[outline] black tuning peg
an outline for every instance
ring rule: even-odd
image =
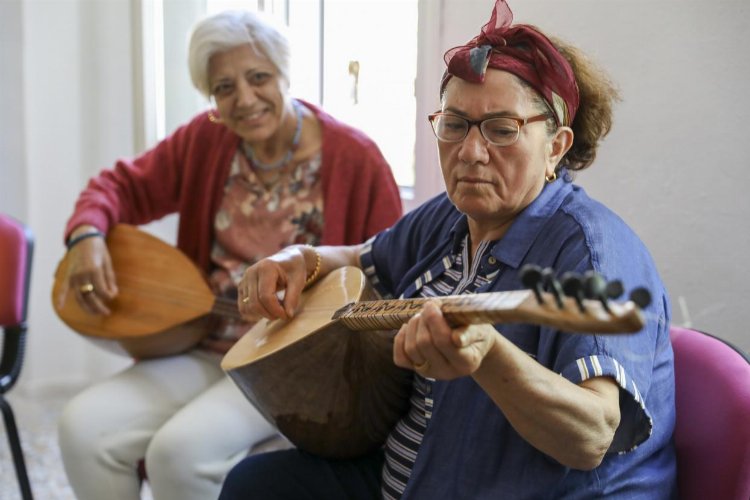
[[[585,312],[585,307],[583,301],[584,295],[582,278],[579,274],[572,272],[566,272],[561,277],[561,283],[563,292],[568,296],[574,298],[581,313]]]
[[[624,288],[622,282],[619,280],[614,280],[607,283],[605,290],[605,295],[610,299],[615,299],[621,296],[624,292]]]
[[[629,296],[630,300],[636,304],[640,309],[644,309],[650,304],[652,299],[649,291],[646,288],[640,287],[631,291]]]
[[[608,299],[606,293],[607,284],[605,279],[599,274],[591,270],[584,273],[584,293],[587,298],[599,301],[607,312],[611,312],[608,305]]]
[[[525,287],[531,289],[534,293],[539,304],[543,304],[544,300],[542,296],[542,281],[543,281],[541,268],[539,266],[532,264],[525,264],[520,271],[520,277],[522,282]]]
[[[563,298],[563,292],[560,283],[555,279],[554,275],[554,271],[550,268],[545,268],[541,274],[543,282],[545,289],[551,292],[559,309],[564,309]]]

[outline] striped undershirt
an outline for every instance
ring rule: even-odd
[[[386,441],[385,460],[382,476],[382,495],[384,500],[399,500],[405,490],[433,409],[432,388],[433,379],[423,377],[415,372],[409,411],[397,424]],[[447,295],[470,294],[490,282],[497,274],[498,270],[496,266],[484,274],[479,274],[484,257],[495,242],[482,241],[479,245],[474,260],[469,259],[468,234],[464,239],[462,246],[455,259],[445,259],[447,266],[446,270],[421,288],[419,295],[423,297],[430,297]],[[472,265],[468,268],[463,264],[470,261]]]

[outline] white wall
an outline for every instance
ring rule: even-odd
[[[86,342],[66,329],[53,313],[50,298],[51,278],[64,250],[61,231],[72,209],[76,195],[88,177],[120,156],[133,154],[132,83],[130,21],[130,3],[124,0],[110,0],[103,2],[68,0],[26,0],[12,3],[20,8],[21,16],[15,20],[0,18],[0,32],[17,25],[20,36],[12,40],[13,51],[22,58],[22,93],[17,96],[22,126],[4,114],[0,128],[17,134],[26,154],[20,164],[11,165],[11,170],[26,176],[28,185],[20,205],[2,208],[10,212],[25,214],[24,219],[34,230],[36,238],[29,324],[30,330],[26,364],[20,383],[28,389],[53,388],[58,385],[84,384],[124,365],[128,360],[110,355]],[[0,198],[4,199],[17,188],[6,183],[4,170]]]
[[[581,185],[628,220],[651,249],[674,300],[674,322],[712,331],[750,350],[750,338],[742,330],[750,318],[742,300],[750,291],[750,276],[743,261],[748,246],[748,198],[743,191],[748,164],[747,120],[750,104],[742,89],[750,78],[750,62],[741,28],[750,22],[750,10],[744,1],[514,0],[517,20],[530,22],[579,44],[607,67],[620,86],[625,100],[618,107],[615,126],[592,169],[579,175]],[[38,235],[31,304],[28,361],[20,384],[29,390],[64,384],[84,384],[123,366],[129,361],[95,348],[65,328],[52,312],[49,294],[52,273],[63,251],[61,230],[85,179],[120,156],[134,154],[135,121],[131,27],[134,13],[130,0],[0,0],[0,209],[26,220]],[[418,112],[422,115],[435,109],[443,50],[472,38],[489,16],[491,0],[421,0],[428,17],[420,19],[421,74],[416,86],[421,95]],[[425,122],[419,126],[418,161],[435,164],[434,145]],[[441,187],[435,163],[436,178],[415,191],[424,198]],[[686,303],[689,317],[679,308],[679,297]]]
[[[0,120],[0,212],[9,213],[24,221],[27,217],[27,177],[24,167],[24,148],[23,133],[25,117],[23,103],[23,56],[20,42],[22,35],[21,23],[22,19],[22,12],[20,0],[0,1],[0,106],[4,111]]]

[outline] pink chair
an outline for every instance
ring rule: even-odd
[[[674,437],[677,457],[677,475],[680,498],[684,500],[750,500],[750,357],[726,341],[700,331],[671,326],[670,335],[675,358],[676,406],[676,425]]]
[[[0,409],[3,415],[15,468],[23,500],[33,499],[23,456],[20,439],[12,409],[5,397],[6,392],[15,384],[22,367],[27,326],[26,321],[33,247],[33,237],[29,229],[21,223],[0,213],[0,330],[3,334],[2,354],[0,358]]]

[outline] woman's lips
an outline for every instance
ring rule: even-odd
[[[494,183],[488,180],[474,177],[464,176],[465,177],[460,177],[458,178],[458,182],[462,182],[472,184],[494,184]]]
[[[268,112],[267,108],[255,111],[236,115],[236,120],[240,122],[245,123],[250,125],[255,124],[261,120]]]

